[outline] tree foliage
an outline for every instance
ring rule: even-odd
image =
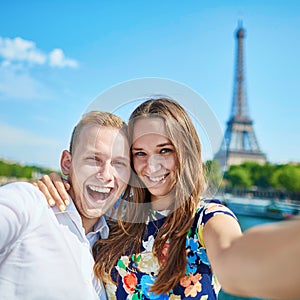
[[[248,169],[245,168],[233,167],[226,173],[226,178],[230,183],[233,188],[250,188],[252,185],[251,175]]]
[[[233,188],[235,187],[244,188],[255,187],[265,189],[278,189],[286,191],[296,192],[300,192],[300,164],[293,163],[280,165],[267,163],[263,165],[253,162],[246,162],[240,165],[233,165],[225,172],[224,177],[227,181],[229,186]]]
[[[220,186],[222,183],[223,174],[219,164],[218,161],[214,160],[208,160],[204,165],[204,172],[208,186],[207,189],[209,194],[213,195],[217,192],[220,187]]]
[[[272,184],[275,188],[284,189],[288,191],[296,192],[300,192],[300,165],[297,166],[293,165],[283,165],[279,167],[278,167],[276,171],[274,173],[272,177]]]
[[[41,175],[49,173],[53,171],[49,169],[36,166],[31,166],[23,165],[16,163],[12,162],[8,162],[1,160],[0,161],[0,177],[5,177],[22,178],[30,180],[34,178],[36,173],[37,174],[41,176]]]

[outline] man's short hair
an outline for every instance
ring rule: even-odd
[[[72,155],[78,142],[79,136],[82,129],[84,127],[88,125],[97,125],[105,127],[110,127],[118,129],[123,131],[127,138],[127,126],[125,122],[119,117],[111,113],[100,111],[90,111],[82,116],[81,120],[78,123],[74,128],[72,133],[69,150]]]

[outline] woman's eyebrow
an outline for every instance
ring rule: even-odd
[[[132,147],[132,151],[133,150],[139,151],[144,149],[141,147]]]
[[[164,142],[166,143],[162,143],[155,146],[158,147],[163,147],[168,146],[172,146],[174,145],[170,142]],[[138,151],[143,150],[143,147],[132,147],[132,150]]]
[[[157,147],[171,146],[172,146],[174,145],[170,142],[165,142],[167,143],[158,144]]]

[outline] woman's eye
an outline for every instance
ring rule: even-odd
[[[139,151],[140,152],[136,152],[132,155],[137,156],[145,156],[146,154],[146,153]]]
[[[162,154],[166,153],[173,152],[173,149],[168,148],[165,148],[161,149],[160,153]]]

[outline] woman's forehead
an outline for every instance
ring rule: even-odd
[[[162,118],[156,117],[154,118],[142,118],[137,120],[134,124],[133,131],[133,135],[134,139],[138,138],[145,135],[153,134],[157,134],[165,136],[168,136],[164,120]]]

